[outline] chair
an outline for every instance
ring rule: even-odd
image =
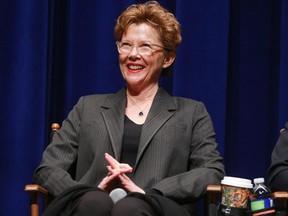
[[[42,197],[45,203],[44,202],[45,207],[48,205],[51,199],[47,190],[44,188],[36,184],[27,184],[24,190],[30,194],[30,204],[31,216],[39,216],[40,214],[40,198]],[[60,129],[60,125],[57,123],[53,123],[51,126],[51,134],[50,139],[52,139],[53,135],[56,131]]]
[[[208,185],[207,188],[207,192],[204,199],[204,205],[205,215],[207,216],[211,216],[216,215],[218,205],[221,201],[221,185]]]
[[[48,205],[51,200],[48,190],[36,184],[27,184],[24,189],[30,196],[30,206],[31,216],[38,216],[40,215],[40,211],[41,201],[44,200],[44,208],[48,206]],[[219,198],[221,198],[221,186],[219,185],[209,185],[207,188],[208,195],[205,198],[205,208],[204,206],[205,215],[213,215],[213,212],[215,212],[217,207],[216,203],[217,203]],[[55,132],[60,129],[60,125],[57,123],[53,123],[51,126],[51,132],[50,137],[51,141]]]
[[[43,198],[44,202],[44,208],[48,205],[51,200],[48,190],[36,184],[27,184],[24,190],[30,194],[30,204],[31,216],[40,216],[40,199]],[[204,203],[204,209],[205,215],[210,216],[216,215],[218,205],[221,201],[221,185],[208,185]],[[279,212],[283,212],[278,214],[280,216],[287,216],[286,212],[288,208],[288,192],[281,191],[273,192],[274,204],[275,202],[275,207]],[[60,125],[57,123],[53,123],[51,126],[51,134],[50,138],[52,139],[53,135],[56,131],[60,129]]]

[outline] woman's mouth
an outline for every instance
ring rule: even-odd
[[[145,67],[142,65],[128,64],[127,67],[129,71],[129,72],[134,73],[136,73],[142,71]]]
[[[131,70],[140,70],[144,68],[143,66],[139,65],[128,65],[128,68]]]

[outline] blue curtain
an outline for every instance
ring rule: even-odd
[[[42,153],[48,142],[51,123],[56,121],[61,123],[81,95],[114,92],[124,86],[118,66],[118,56],[113,35],[113,28],[117,17],[128,5],[142,1],[123,0],[119,1],[107,0],[103,1],[87,0],[48,0],[44,1],[34,0],[0,0],[0,94],[1,98],[0,115],[0,154],[1,178],[0,215],[29,215],[29,200],[23,189],[26,183],[31,183],[33,172],[41,160]],[[279,130],[288,118],[288,2],[284,0],[225,0],[221,1],[162,0],[158,1],[173,12],[182,24],[183,43],[179,47],[172,75],[161,80],[161,84],[169,92],[174,95],[193,98],[204,102],[213,119],[220,150],[224,158],[227,175],[245,178],[266,177],[272,150],[279,134]]]

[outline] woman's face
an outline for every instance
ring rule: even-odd
[[[123,77],[126,82],[128,86],[137,89],[143,89],[155,84],[158,85],[159,78],[161,73],[162,69],[167,67],[171,65],[175,58],[174,53],[169,55],[160,47],[156,46],[152,46],[153,49],[151,55],[140,55],[138,52],[138,46],[142,47],[148,45],[154,44],[158,45],[163,46],[163,45],[160,39],[160,36],[156,29],[150,26],[145,23],[139,24],[131,24],[128,28],[124,33],[122,37],[121,42],[128,43],[126,44],[132,45],[132,50],[128,53],[119,53],[119,59],[120,67]]]

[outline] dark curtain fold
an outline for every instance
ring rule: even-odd
[[[29,207],[28,195],[23,191],[25,184],[31,182],[33,172],[39,163],[44,149],[48,142],[50,124],[56,121],[61,123],[81,95],[114,92],[124,86],[118,66],[118,56],[113,35],[113,28],[118,15],[130,4],[144,1],[125,0],[121,1],[107,0],[103,1],[51,0],[43,1],[31,0],[23,1],[17,0],[7,1],[1,0],[0,6],[0,95],[2,99],[0,109],[0,164],[2,173],[1,182],[0,215],[29,215]],[[162,0],[161,3],[176,15],[182,25],[183,42],[179,47],[172,75],[161,79],[161,85],[174,95],[193,98],[204,102],[214,122],[219,148],[224,158],[227,174],[245,178],[265,177],[270,161],[270,155],[278,137],[280,129],[288,119],[288,4],[286,0],[235,0],[214,1]]]
[[[44,137],[46,101],[46,86],[47,81],[46,77],[47,53],[47,36],[48,6],[47,1],[1,1],[0,6],[0,96],[1,100],[0,113],[0,162],[1,178],[0,215],[28,215],[27,200],[23,190],[24,182],[31,182],[31,175],[40,159],[43,149],[45,140]]]
[[[286,76],[286,86],[280,84],[283,80],[283,74],[287,74],[287,61],[283,59],[288,57],[284,50],[287,49],[287,39],[284,41],[287,36],[287,12],[288,14],[287,2],[283,1],[265,1],[265,5],[262,1],[242,1],[231,1],[230,12],[229,44],[228,71],[226,126],[225,161],[230,161],[225,163],[228,174],[245,176],[251,178],[259,176],[266,177],[266,172],[270,162],[271,151],[279,134],[279,129],[284,126],[285,120],[287,121],[287,97],[283,99],[282,94],[287,96],[287,75]]]

